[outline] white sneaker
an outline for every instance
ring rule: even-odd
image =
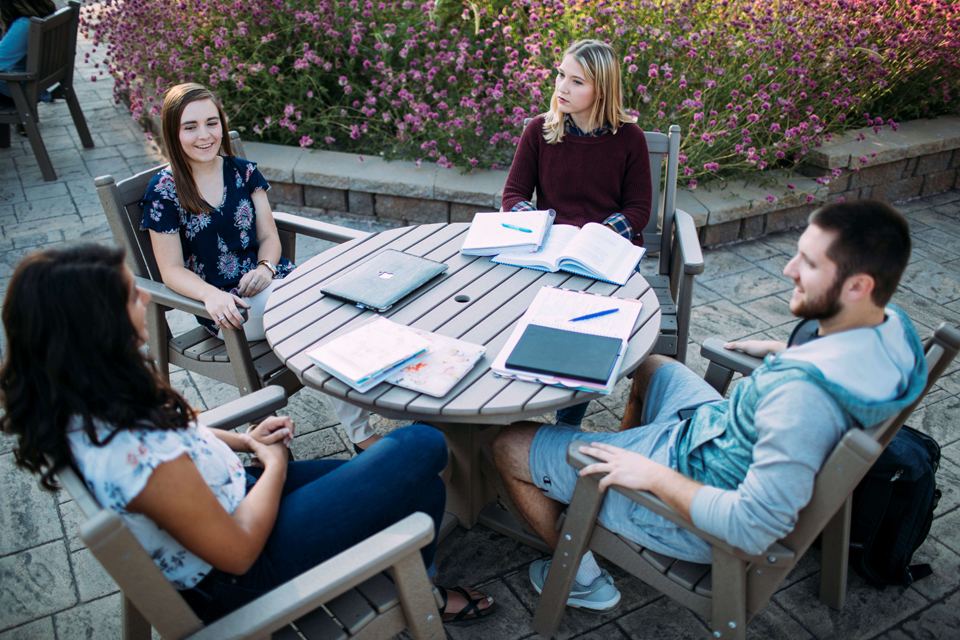
[[[614,585],[612,578],[608,571],[602,570],[602,574],[586,587],[575,581],[566,605],[571,607],[588,610],[599,613],[606,613],[614,610],[619,606],[621,595]],[[529,576],[535,590],[540,595],[550,566],[551,559],[542,558],[535,561],[530,565]]]

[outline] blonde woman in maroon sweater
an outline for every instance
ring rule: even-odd
[[[619,58],[613,47],[596,40],[583,40],[570,45],[557,68],[556,87],[547,112],[532,119],[523,131],[503,192],[502,202],[504,211],[523,211],[553,209],[558,213],[555,223],[582,226],[589,222],[604,223],[639,246],[643,245],[642,230],[649,220],[651,205],[651,176],[648,151],[644,134],[633,117],[624,111]],[[557,424],[579,428],[587,403],[558,411]],[[536,206],[531,201],[534,190],[538,193]]]

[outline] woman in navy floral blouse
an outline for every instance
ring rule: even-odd
[[[239,308],[250,308],[244,298],[255,295],[267,287],[272,279],[284,277],[296,267],[282,256],[279,236],[266,193],[270,186],[251,161],[233,157],[229,136],[224,136],[225,116],[213,93],[199,84],[183,84],[171,88],[165,96],[161,119],[164,142],[171,165],[154,176],[141,203],[144,210],[141,228],[149,231],[163,282],[174,291],[203,302],[213,320],[198,317],[198,321],[216,336],[218,327],[229,330],[241,328],[243,321]]]
[[[241,329],[243,321],[240,310],[250,306],[244,299],[260,293],[276,278],[283,278],[296,267],[282,256],[279,236],[266,193],[269,185],[252,162],[234,157],[229,136],[224,136],[226,121],[222,108],[212,92],[198,84],[182,84],[171,88],[165,95],[161,119],[163,139],[171,165],[153,178],[141,203],[144,211],[140,229],[148,230],[163,282],[176,292],[203,302],[212,319],[197,317],[198,322],[216,337],[219,328],[226,330]],[[334,408],[358,454],[381,438],[369,424],[369,412],[334,398]]]

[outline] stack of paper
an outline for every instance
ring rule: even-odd
[[[530,252],[539,249],[555,218],[555,210],[542,211],[504,212],[482,212],[475,215],[460,251],[462,255],[481,256],[495,255],[505,252]]]
[[[510,337],[490,367],[496,375],[515,379],[605,394],[612,393],[631,333],[642,309],[642,303],[636,300],[611,297],[544,286],[519,321]]]
[[[430,350],[430,342],[410,328],[393,322],[379,315],[375,315],[351,327],[347,332],[335,334],[328,340],[307,354],[316,365],[358,391],[366,392],[406,365],[411,360]]]

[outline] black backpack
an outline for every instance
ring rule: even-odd
[[[854,491],[850,547],[850,561],[856,571],[872,584],[882,588],[888,585],[907,585],[932,573],[929,564],[910,565],[911,558],[928,534],[941,493],[936,487],[935,475],[940,459],[940,446],[930,437],[904,425],[899,431],[874,465]]]

